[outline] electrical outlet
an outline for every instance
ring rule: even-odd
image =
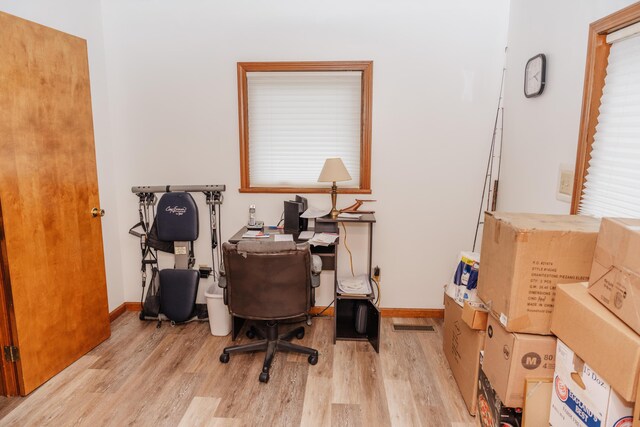
[[[556,197],[559,200],[569,202],[571,201],[574,179],[574,172],[571,168],[566,165],[561,165],[559,169],[558,181]]]
[[[558,190],[560,194],[571,196],[573,183],[573,174],[569,171],[561,171],[560,181],[560,185]]]

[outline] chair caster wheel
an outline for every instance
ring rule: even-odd
[[[308,363],[311,365],[316,365],[318,361],[318,356],[317,354],[315,355],[310,355],[308,358]]]
[[[250,339],[252,339],[256,337],[256,334],[254,330],[252,329],[248,329],[246,332],[246,336]]]
[[[230,358],[229,354],[225,353],[222,353],[219,358],[220,362],[223,363],[228,363]]]
[[[267,383],[269,380],[269,374],[266,372],[262,372],[259,376],[259,381],[263,383]]]
[[[299,340],[303,339],[305,335],[305,333],[304,329],[302,330],[296,334],[296,338]]]

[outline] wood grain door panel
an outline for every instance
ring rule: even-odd
[[[79,38],[0,12],[0,48],[3,58],[0,62],[0,198],[2,202],[7,260],[11,285],[13,318],[14,344],[19,347],[18,377],[21,394],[27,394],[104,340],[110,335],[100,216],[93,218],[90,210],[99,205],[86,42]]]

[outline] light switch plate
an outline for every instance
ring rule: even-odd
[[[557,200],[568,202],[570,203],[572,196],[574,180],[574,171],[572,166],[565,164],[561,164],[559,168],[557,184],[557,189],[556,196]]]

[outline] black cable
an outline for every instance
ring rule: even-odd
[[[377,290],[376,300],[374,303],[374,305],[378,306],[380,299],[380,286],[378,282],[375,278],[372,278],[372,279],[376,286]]]
[[[280,218],[279,222],[276,224],[276,228],[278,228],[283,221],[284,219],[284,211],[283,211]]]
[[[341,224],[343,228],[344,232],[344,237],[343,242],[342,242],[347,251],[348,251],[350,260],[350,268],[352,276],[355,277],[354,271],[353,268],[353,260],[352,253],[350,249],[347,244],[347,232],[345,224],[342,220],[339,224]]]
[[[334,300],[321,311],[318,313],[313,315],[313,317],[319,317],[334,304],[335,300],[335,297]]]

